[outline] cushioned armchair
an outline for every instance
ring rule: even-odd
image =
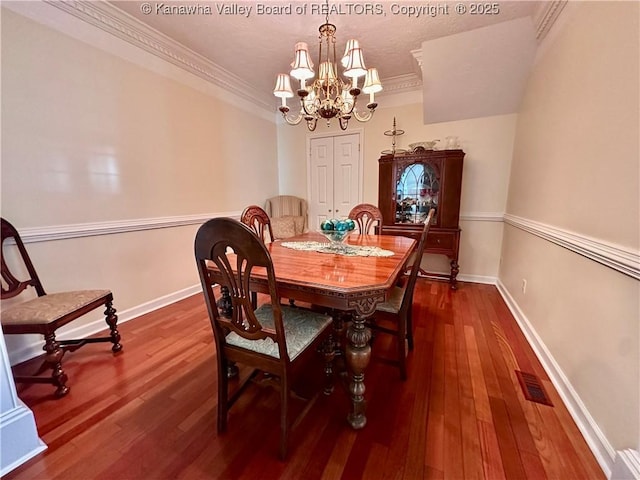
[[[280,195],[266,200],[265,205],[265,210],[270,218],[273,231],[275,238],[286,238],[301,234],[308,230],[308,205],[306,200],[295,196],[285,195]]]

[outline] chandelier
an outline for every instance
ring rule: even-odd
[[[319,27],[319,49],[318,60],[319,70],[317,78],[307,85],[307,80],[313,79],[315,75],[307,44],[301,41],[295,45],[295,54],[290,75],[300,81],[300,87],[297,91],[300,103],[300,110],[297,116],[292,117],[288,115],[290,109],[287,105],[287,98],[294,98],[289,75],[285,73],[278,74],[274,93],[282,102],[278,109],[282,114],[285,121],[290,125],[297,125],[304,119],[309,130],[314,132],[319,118],[326,119],[329,127],[331,118],[337,118],[341,129],[345,131],[352,116],[362,123],[371,119],[377,105],[374,100],[374,94],[382,90],[377,68],[365,68],[362,51],[357,40],[352,39],[348,41],[340,63],[344,69],[343,74],[349,81],[342,80],[338,75],[336,50],[335,25],[329,23],[328,18],[329,9],[327,0],[326,18],[324,24]],[[356,102],[361,92],[369,95],[368,111],[361,115],[356,109]],[[358,88],[358,78],[365,76],[363,88]]]

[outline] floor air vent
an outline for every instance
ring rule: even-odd
[[[550,406],[554,406],[549,398],[540,380],[536,375],[519,371],[515,371],[526,399],[534,402]]]

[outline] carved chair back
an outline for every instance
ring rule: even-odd
[[[1,257],[1,275],[2,279],[1,298],[6,299],[14,297],[18,295],[28,287],[33,285],[39,297],[46,294],[21,238],[14,226],[4,218],[0,219],[1,227],[1,247],[3,253]],[[13,240],[16,245],[22,261],[27,270],[29,277],[27,280],[19,281],[7,264],[4,253],[5,241]]]
[[[270,243],[274,241],[274,237],[271,224],[270,219],[266,211],[259,206],[255,205],[252,205],[245,208],[241,216],[241,222],[249,227],[266,243],[266,236],[268,233]]]
[[[347,217],[355,221],[361,234],[371,234],[375,233],[374,229],[375,225],[381,228],[383,219],[380,209],[374,205],[365,203],[357,205],[351,210]]]

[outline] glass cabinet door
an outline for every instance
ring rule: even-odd
[[[399,174],[396,189],[396,212],[395,216],[396,223],[423,223],[427,216],[430,209],[433,208],[437,210],[439,199],[440,183],[433,166],[428,163],[413,163],[405,167]]]

